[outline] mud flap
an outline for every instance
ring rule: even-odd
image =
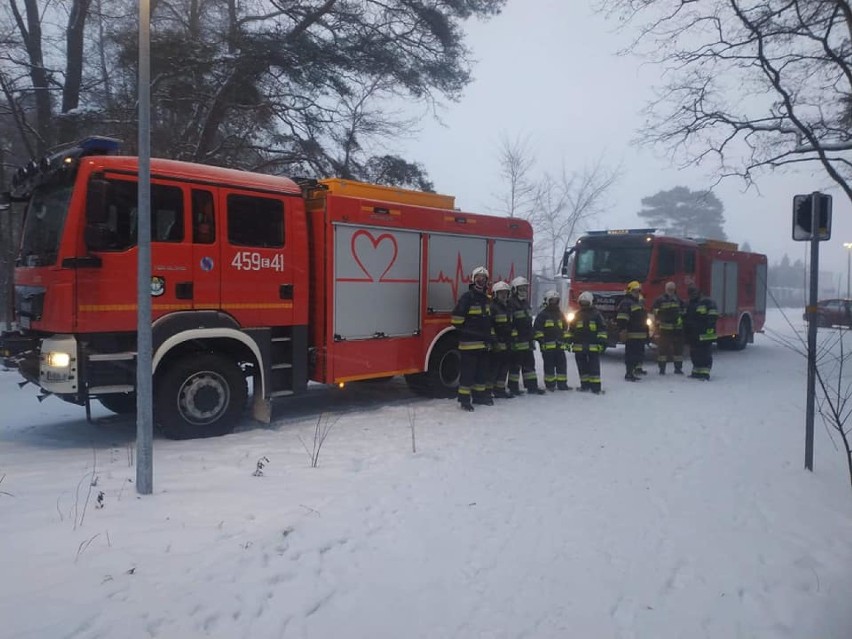
[[[253,419],[262,423],[267,424],[271,424],[271,400],[263,398],[262,393],[257,390],[253,391],[252,413]]]

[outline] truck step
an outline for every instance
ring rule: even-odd
[[[274,391],[269,394],[270,398],[274,398],[284,396],[289,396],[294,394],[294,391],[290,390],[281,390],[277,391]]]
[[[129,393],[135,391],[135,386],[131,385],[108,385],[106,386],[97,386],[89,387],[88,390],[89,395],[95,395],[119,393]]]
[[[292,341],[292,337],[275,337],[270,340],[273,342],[288,342]]]
[[[279,363],[277,364],[272,364],[270,368],[274,370],[281,369],[288,369],[292,368],[292,364],[288,363]]]
[[[122,352],[118,353],[96,353],[88,355],[89,361],[124,361],[136,359],[137,353],[135,352]]]

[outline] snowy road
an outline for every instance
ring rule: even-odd
[[[276,404],[272,429],[247,423],[233,436],[193,442],[155,441],[155,495],[140,500],[134,493],[133,424],[86,425],[81,409],[50,399],[39,405],[30,387],[18,391],[14,374],[0,373],[0,562],[0,638],[180,637],[325,638],[471,637],[720,638],[743,637],[848,639],[852,634],[852,495],[844,462],[820,423],[817,427],[815,473],[803,472],[805,360],[763,335],[743,353],[717,352],[712,383],[653,374],[635,385],[622,381],[621,350],[607,354],[603,374],[606,396],[569,393],[516,399],[466,415],[451,402],[412,397],[402,383],[351,385],[343,390],[320,388],[295,401]],[[322,414],[340,416],[319,455],[319,468],[311,468],[301,440],[310,447],[316,420]],[[782,336],[792,336],[776,312],[769,325]],[[418,452],[411,453],[410,419],[414,418]],[[259,478],[252,474],[260,457],[270,459]]]

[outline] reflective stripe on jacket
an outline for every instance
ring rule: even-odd
[[[472,284],[468,291],[461,296],[452,312],[451,323],[459,332],[459,350],[470,350],[485,349],[487,344],[494,340],[490,309],[490,301],[485,293],[477,290]]]
[[[582,307],[576,313],[574,319],[568,324],[567,338],[572,344],[571,348],[572,352],[602,352],[607,342],[607,334],[605,320],[599,311],[592,307]]]

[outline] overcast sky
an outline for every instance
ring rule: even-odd
[[[641,122],[641,110],[659,76],[658,68],[615,54],[627,41],[627,35],[615,33],[615,25],[592,11],[587,0],[510,0],[503,14],[487,22],[468,22],[468,43],[476,60],[474,80],[459,103],[449,103],[440,114],[442,124],[428,117],[408,143],[407,156],[424,163],[439,192],[456,196],[457,207],[474,212],[495,212],[499,207],[497,196],[501,189],[498,158],[500,136],[529,136],[538,170],[559,174],[563,161],[569,170],[579,170],[603,154],[609,164],[623,166],[623,176],[611,195],[612,208],[598,218],[593,228],[647,227],[637,215],[643,197],[681,185],[696,191],[710,187],[709,168],[678,170],[659,149],[641,149],[629,144]],[[848,254],[842,243],[852,241],[852,208],[830,184],[824,174],[801,169],[797,172],[760,177],[757,190],[744,193],[741,181],[724,182],[713,190],[725,205],[726,231],[731,241],[749,242],[753,250],[767,253],[770,264],[777,263],[786,252],[792,260],[805,259],[808,243],[791,241],[792,195],[820,190],[834,194],[833,238],[821,245],[820,270],[835,271],[834,282],[845,293]]]

